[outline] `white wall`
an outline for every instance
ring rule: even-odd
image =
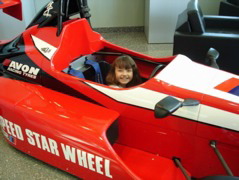
[[[104,27],[116,27],[137,26],[144,26],[144,1],[146,0],[88,0],[88,4],[90,8],[90,12],[92,16],[91,19],[92,26],[95,28]],[[49,0],[35,0],[35,5],[38,12],[43,6],[49,2]]]
[[[19,34],[23,31],[24,31],[25,27],[25,23],[14,18],[8,15],[7,15],[0,10],[0,40],[10,40],[17,36]]]
[[[199,0],[199,3],[202,10],[205,15],[218,15],[220,1],[222,0]]]
[[[175,28],[178,16],[187,6],[187,4],[189,0],[180,0],[180,3],[178,3],[178,0],[145,0],[145,13],[146,11],[145,20],[145,33],[149,44],[150,43],[172,43],[173,41],[173,35],[175,31]]]
[[[11,40],[25,30],[25,29],[29,24],[35,15],[36,11],[35,10],[35,6],[33,1],[31,0],[22,0],[23,16],[23,20],[21,21],[14,18],[2,12],[2,10],[0,10],[0,40]]]
[[[96,28],[101,27],[116,27],[139,26],[144,26],[145,16],[145,8],[145,2],[146,0],[87,0],[90,8],[90,12],[92,16],[91,19],[92,26]],[[202,9],[205,14],[218,14],[219,2],[222,0],[199,0],[200,6],[201,4]],[[48,0],[34,0],[35,6],[37,12],[45,5],[50,1]],[[179,0],[176,2],[170,2],[171,0],[165,0],[172,4],[172,8],[179,8],[178,7],[183,3]],[[164,10],[163,7],[159,7],[160,12]],[[168,11],[168,7],[166,7],[165,11]],[[174,11],[173,9],[169,11]],[[152,1],[154,0],[149,0]]]
[[[92,15],[91,21],[94,28],[103,27],[116,27],[139,26],[144,26],[145,16],[145,0],[88,0],[89,6],[91,10],[90,12]],[[24,4],[23,9],[24,15],[24,19],[22,22],[11,17],[5,14],[0,11],[0,39],[11,39],[21,33],[30,22],[35,14],[45,5],[51,0],[22,0],[23,4]],[[220,0],[199,0],[200,6],[201,4],[202,9],[205,14],[217,14],[218,12],[219,4]],[[179,2],[174,2],[173,7],[177,8],[177,6],[181,4],[181,0],[176,0]],[[159,7],[160,11],[164,11],[164,7]],[[168,11],[167,7],[164,12]],[[164,0],[167,1],[172,1],[170,0]],[[173,8],[171,11],[174,12]]]
[[[35,4],[37,14],[41,9],[43,8],[41,7],[43,7],[51,1],[49,0],[33,0]]]
[[[89,6],[91,10],[90,13],[92,14],[91,21],[93,28],[104,27],[116,27],[139,26],[144,26],[144,0],[88,0]],[[23,31],[24,31],[33,18],[36,13],[40,11],[42,7],[46,5],[51,0],[22,0],[23,6],[23,21],[20,21],[12,17],[7,15],[0,11],[0,40],[7,39],[11,39],[15,37]]]
[[[144,1],[146,0],[89,0],[88,2],[91,10],[90,12],[92,16],[91,21],[93,27],[117,27],[138,26],[144,26]]]

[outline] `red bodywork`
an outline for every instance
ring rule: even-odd
[[[20,20],[22,20],[22,5],[21,0],[1,0],[0,3],[0,9],[3,9],[3,12]]]
[[[0,93],[0,113],[2,121],[3,132],[8,142],[13,146],[22,151],[43,161],[84,179],[173,179],[186,179],[179,168],[174,163],[173,158],[179,158],[189,176],[198,178],[227,173],[223,167],[210,144],[214,140],[217,144],[218,148],[234,174],[239,176],[239,134],[237,130],[238,122],[234,121],[239,115],[239,101],[236,95],[234,101],[229,100],[231,96],[225,93],[226,98],[185,88],[184,85],[178,86],[160,78],[161,71],[153,78],[148,78],[156,65],[150,62],[169,64],[174,62],[177,56],[162,58],[156,58],[141,54],[113,44],[107,41],[99,34],[93,31],[85,19],[75,19],[64,22],[61,34],[57,36],[57,27],[44,27],[40,28],[36,25],[29,28],[21,35],[24,45],[24,55],[17,55],[21,61],[16,66],[24,66],[26,57],[32,61],[35,67],[39,67],[42,72],[38,74],[33,79],[27,72],[21,74],[21,78],[25,77],[26,82],[16,78],[0,77],[0,86],[3,87]],[[139,69],[141,77],[146,80],[138,86],[125,89],[115,89],[103,84],[80,78],[68,74],[63,71],[77,58],[92,55],[110,64],[117,56],[110,54],[103,55],[98,52],[124,53],[134,57]],[[150,105],[169,95],[181,99],[192,98],[199,101],[201,105],[186,108],[179,114],[173,114],[163,118],[157,118],[154,114],[154,108]],[[233,76],[238,80],[238,76],[199,65],[195,65],[210,71],[225,76]],[[225,114],[225,121],[233,119],[235,130],[222,125],[221,120]],[[17,60],[13,57],[3,59],[3,66],[11,67],[10,62]],[[37,42],[43,42],[48,43],[39,48]],[[18,70],[10,73],[19,74]],[[72,92],[66,93],[68,87]],[[213,122],[217,117],[219,122]],[[52,91],[54,82],[56,87]],[[138,99],[134,99],[139,92]],[[142,61],[138,59],[145,59],[148,61]],[[116,137],[112,142],[110,138]],[[52,56],[47,56],[53,51]],[[165,75],[166,70],[161,70]],[[28,83],[29,77],[32,78]],[[50,48],[45,51],[46,47]]]

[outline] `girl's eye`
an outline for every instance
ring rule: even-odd
[[[132,72],[133,71],[131,67],[130,69],[127,69],[127,72]]]

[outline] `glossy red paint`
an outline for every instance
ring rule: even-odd
[[[4,4],[0,4],[0,9],[3,9],[3,12],[20,20],[22,20],[22,5],[21,0],[2,0],[0,1]]]
[[[226,173],[210,145],[211,140],[218,141],[218,146],[235,175],[239,176],[238,171],[239,132],[238,122],[234,121],[235,127],[226,128],[223,123],[226,118],[235,120],[239,113],[239,102],[231,101],[223,97],[216,96],[176,86],[156,77],[149,78],[158,61],[166,66],[178,56],[162,58],[156,58],[138,53],[111,43],[107,41],[98,33],[93,31],[85,19],[76,19],[64,22],[61,34],[57,37],[57,27],[40,27],[36,25],[30,27],[21,35],[24,43],[24,52],[26,56],[22,56],[15,66],[20,67],[24,66],[26,70],[30,65],[41,70],[36,76],[41,80],[35,81],[23,82],[22,79],[15,80],[2,76],[0,78],[0,86],[4,88],[0,92],[0,109],[2,120],[5,124],[3,130],[9,143],[24,152],[41,160],[77,176],[82,178],[107,179],[155,179],[185,179],[182,173],[174,163],[172,159],[176,157],[180,159],[183,165],[192,177],[201,178],[201,177]],[[115,89],[106,85],[73,76],[64,72],[71,62],[87,55],[93,55],[98,57],[110,64],[118,55],[107,54],[102,57],[98,52],[107,52],[128,54],[134,58],[139,68],[141,77],[145,79],[144,83],[134,87],[125,89]],[[198,106],[180,108],[175,113],[164,118],[158,118],[154,115],[156,103],[169,95],[174,96],[182,101],[187,98],[192,98],[200,102]],[[117,128],[119,133],[116,141],[111,144],[107,133],[115,135],[116,131],[109,131],[113,126],[115,122],[119,122]],[[218,121],[211,123],[213,112],[230,115],[224,119],[217,115]],[[45,55],[51,51],[55,51],[50,58]],[[34,37],[38,40],[42,46],[38,48]],[[12,57],[3,60],[3,65],[8,66],[6,62]],[[48,50],[45,54],[41,52],[42,48]],[[206,108],[214,110],[209,112]],[[13,144],[10,137],[14,139]]]
[[[115,143],[114,148],[117,153],[122,159],[128,167],[134,171],[138,176],[139,177],[144,177],[144,179],[182,179],[184,178],[180,172],[180,170],[178,169],[173,168],[174,166],[173,162],[167,158],[163,158],[159,156],[156,156],[147,152],[138,150],[139,149],[130,148],[127,146],[123,146]],[[149,168],[145,169],[145,166]],[[137,164],[137,166],[134,165]]]
[[[114,149],[122,150],[123,145],[115,145],[113,149],[106,138],[106,131],[111,124],[118,118],[119,114],[115,111],[91,104],[81,100],[58,93],[42,87],[12,80],[0,78],[1,86],[5,86],[10,91],[1,91],[0,96],[0,103],[2,108],[5,103],[1,116],[5,117],[4,122],[3,131],[9,135],[16,138],[15,144],[9,143],[18,149],[45,162],[71,173],[82,178],[90,178],[105,179],[109,178],[118,179],[137,179],[138,176],[134,174],[134,169],[130,170],[132,165],[125,163],[123,158],[114,151]],[[155,158],[154,163],[159,163],[165,168],[170,168],[165,172],[161,169],[163,174],[159,174],[155,169],[155,172],[149,171],[139,175],[139,177],[155,176],[164,179],[165,175],[169,179],[184,179],[183,175],[175,166],[171,160],[159,157],[133,148],[125,147],[124,149],[130,152],[133,152],[134,156],[129,154],[134,159],[138,161],[141,156],[148,157],[148,160]],[[79,159],[84,152],[87,159]],[[13,89],[18,89],[18,93],[11,94]],[[147,164],[142,163],[141,168],[149,166]],[[6,95],[9,99],[4,98]],[[91,113],[93,109],[95,113]]]

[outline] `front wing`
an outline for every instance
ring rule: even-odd
[[[3,9],[3,12],[20,20],[22,20],[22,5],[21,0],[0,0],[0,9]]]

